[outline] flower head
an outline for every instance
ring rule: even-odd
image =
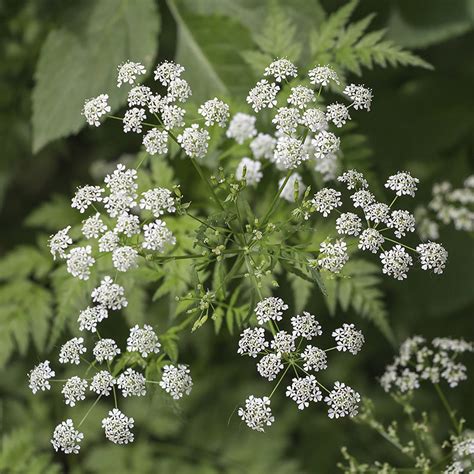
[[[288,103],[296,107],[301,109],[306,108],[306,106],[315,100],[314,92],[312,89],[302,86],[296,86],[291,89],[290,95],[288,99]]]
[[[321,159],[330,154],[334,154],[339,150],[340,144],[340,139],[335,135],[331,132],[321,130],[316,137],[312,140],[312,144],[314,148],[314,154],[316,158]]]
[[[308,407],[310,402],[317,402],[322,400],[322,394],[318,386],[316,379],[313,375],[311,375],[304,377],[297,377],[292,379],[292,384],[286,388],[286,396],[293,400],[298,405],[298,409],[302,410]]]
[[[147,132],[143,138],[143,144],[147,152],[151,155],[159,154],[164,155],[168,153],[168,132],[165,130],[160,130],[153,128]]]
[[[101,305],[97,305],[99,306],[87,307],[85,310],[81,311],[78,318],[79,328],[80,331],[86,330],[94,333],[97,329],[97,324],[108,317],[108,313],[106,308]]]
[[[284,135],[278,138],[274,155],[274,161],[280,169],[294,169],[303,162],[308,160],[309,156],[300,140],[294,137]]]
[[[331,188],[323,188],[315,194],[311,202],[315,209],[319,212],[326,218],[331,212],[333,210],[341,206],[342,202],[340,198],[341,197],[341,193]]]
[[[395,245],[391,250],[384,252],[380,254],[380,258],[383,265],[382,271],[385,274],[393,276],[395,279],[400,280],[407,278],[407,273],[409,269],[413,262],[412,258],[401,245]]]
[[[270,353],[264,356],[260,360],[257,365],[257,370],[260,375],[270,381],[274,380],[278,374],[284,367],[281,358],[279,354]]]
[[[94,202],[98,202],[102,201],[102,193],[105,191],[99,186],[92,186],[89,185],[77,188],[74,198],[73,196],[71,207],[79,210],[79,212],[84,213],[90,205]]]
[[[79,365],[80,361],[81,355],[87,351],[83,344],[84,340],[81,336],[80,338],[75,337],[63,344],[60,350],[59,357],[59,362],[63,364],[68,363]]]
[[[256,117],[240,112],[235,114],[231,120],[228,128],[226,134],[227,138],[234,138],[237,143],[242,144],[244,143],[244,141],[257,135],[257,131],[255,127]]]
[[[385,184],[385,187],[394,191],[397,196],[408,195],[414,197],[417,190],[417,183],[419,183],[419,179],[413,177],[407,172],[398,172],[397,174],[390,176]]]
[[[343,383],[336,381],[333,389],[324,400],[329,407],[328,414],[329,418],[336,418],[348,416],[353,417],[358,414],[358,405],[360,401],[360,395],[351,388]]]
[[[130,84],[134,84],[138,75],[144,75],[146,72],[145,67],[140,63],[130,61],[126,61],[116,68],[118,69],[117,86],[121,88],[121,85],[126,83]]]
[[[252,429],[257,431],[264,432],[266,426],[271,426],[275,419],[272,414],[270,406],[270,399],[267,397],[259,398],[251,395],[246,399],[245,408],[239,407],[238,414],[245,423]]]
[[[360,218],[356,214],[349,212],[341,214],[336,221],[336,228],[338,233],[342,235],[349,235],[358,236],[362,229],[362,222]]]
[[[271,343],[271,348],[277,352],[283,354],[288,354],[296,350],[295,341],[295,335],[282,330],[276,333]]]
[[[333,273],[339,273],[347,262],[349,258],[347,251],[347,247],[346,243],[342,240],[337,240],[333,243],[329,242],[322,242],[320,246],[320,253],[321,257],[317,260],[320,266],[325,269]]]
[[[36,366],[30,371],[28,375],[29,381],[29,387],[32,391],[34,395],[39,390],[43,391],[50,390],[51,386],[48,380],[55,376],[55,372],[49,366],[50,362],[47,360],[42,362]]]
[[[145,378],[142,374],[130,368],[127,369],[127,370],[121,373],[117,380],[117,386],[121,389],[123,397],[134,396],[142,396],[146,395],[146,391]]]
[[[351,119],[348,108],[344,105],[339,103],[335,103],[327,106],[326,111],[326,118],[328,122],[332,122],[335,126],[339,128],[343,126],[347,121]]]
[[[146,249],[160,252],[164,252],[166,245],[175,245],[176,241],[175,237],[169,229],[164,221],[158,219],[153,222],[148,224],[143,227],[144,233],[144,241],[141,246]]]
[[[264,79],[256,83],[255,87],[250,90],[246,100],[248,104],[250,104],[254,111],[257,112],[264,108],[271,108],[277,105],[276,95],[281,88],[274,83],[271,83]]]
[[[240,334],[239,347],[237,353],[243,355],[248,355],[255,358],[261,352],[268,346],[268,341],[265,340],[265,330],[262,328],[247,328]]]
[[[137,133],[142,133],[142,123],[146,118],[145,109],[141,108],[134,107],[126,111],[123,120],[123,129],[126,134],[131,131]]]
[[[117,380],[106,370],[101,370],[95,374],[91,382],[90,386],[90,390],[102,396],[109,396]]]
[[[353,324],[348,324],[344,323],[342,327],[335,330],[332,334],[337,344],[337,351],[347,351],[355,355],[361,350],[363,345],[365,341],[364,337],[361,331],[357,330]]]
[[[304,365],[303,367],[305,371],[318,371],[323,370],[327,368],[327,356],[325,351],[317,347],[308,344],[302,354],[302,358],[304,361]]]
[[[384,237],[376,229],[372,228],[368,228],[363,230],[359,237],[359,241],[358,248],[362,250],[368,250],[373,253],[377,253],[382,245],[385,241]]]
[[[250,144],[250,147],[255,158],[257,159],[266,158],[264,159],[272,160],[276,143],[276,140],[272,136],[267,134],[259,133],[252,141]]]
[[[52,437],[51,442],[56,452],[58,451],[62,451],[66,454],[78,454],[80,449],[80,444],[83,438],[83,433],[81,433],[75,429],[73,422],[70,418],[56,426]]]
[[[256,315],[258,323],[262,325],[271,320],[274,321],[281,321],[283,312],[289,307],[281,298],[277,297],[268,297],[257,303],[255,310]]]
[[[82,280],[88,280],[91,274],[90,269],[95,263],[95,259],[91,255],[92,249],[90,245],[83,247],[77,247],[70,250],[66,256],[67,270],[71,275],[78,278]]]
[[[96,214],[83,221],[82,230],[83,235],[88,239],[97,238],[106,231],[107,231],[107,227],[102,220],[100,213],[96,213]]]
[[[263,173],[260,171],[261,167],[261,162],[259,161],[253,160],[247,157],[243,157],[236,169],[236,178],[239,180],[244,180],[249,185],[256,185],[263,178]],[[245,175],[243,174],[245,169]]]
[[[112,257],[112,261],[114,266],[117,270],[121,272],[125,272],[138,266],[137,260],[138,258],[138,252],[133,247],[127,246],[119,247],[113,250]]]
[[[65,403],[71,407],[75,406],[76,402],[81,401],[85,399],[85,392],[88,386],[88,382],[86,380],[76,376],[72,376],[74,377],[69,378],[63,387],[62,394],[64,395]]]
[[[439,274],[443,273],[448,257],[448,253],[441,244],[434,242],[427,242],[429,243],[420,244],[415,248],[418,253],[420,258],[421,264],[423,270],[432,270],[434,273]]]
[[[50,236],[48,243],[51,253],[55,260],[57,255],[61,258],[66,258],[66,253],[65,251],[73,242],[72,238],[69,236],[69,232],[72,226],[67,226],[67,227],[59,231],[55,234]]]
[[[167,86],[171,82],[175,80],[180,77],[185,70],[182,66],[171,61],[164,61],[157,66],[154,72],[154,80],[161,82],[162,85]]]
[[[149,210],[153,213],[154,217],[159,217],[167,212],[168,213],[174,213],[176,210],[175,201],[172,195],[171,191],[165,188],[154,188],[146,191],[142,194],[142,198],[139,203],[140,208],[143,209]]]
[[[315,316],[308,312],[304,311],[301,315],[297,315],[291,318],[291,322],[293,329],[293,334],[296,336],[302,337],[308,340],[310,340],[314,337],[322,334],[321,326],[317,320],[316,322]]]
[[[177,365],[179,366],[169,365],[164,366],[162,378],[159,384],[161,388],[176,400],[182,398],[184,394],[189,395],[192,389],[193,383],[189,368],[182,364]]]
[[[121,352],[116,343],[113,339],[108,338],[104,338],[99,340],[96,344],[93,350],[93,354],[96,359],[101,364],[104,360],[109,362],[113,360],[115,356],[119,355]]]
[[[106,94],[101,94],[94,98],[89,99],[85,101],[82,113],[86,120],[89,125],[98,127],[100,125],[100,121],[101,117],[111,112],[111,108],[108,103],[109,96]]]
[[[185,128],[182,134],[178,135],[177,139],[180,144],[187,155],[192,158],[204,158],[207,152],[208,147],[208,143],[210,136],[207,130],[202,129],[196,124],[192,124],[191,127]]]
[[[337,73],[332,69],[328,66],[322,66],[318,65],[318,66],[309,71],[308,74],[311,83],[318,86],[327,86],[331,80],[332,81],[339,85],[339,79]]]
[[[109,411],[108,416],[102,420],[102,426],[104,429],[106,438],[116,444],[127,444],[134,441],[134,434],[130,431],[134,426],[134,419],[130,417],[125,416],[121,411],[115,408],[113,410]]]
[[[361,85],[349,84],[351,85],[346,86],[343,93],[353,101],[352,104],[355,110],[362,109],[370,110],[372,99],[373,97],[372,90]]]
[[[264,76],[273,76],[277,82],[281,82],[288,78],[297,77],[297,68],[292,62],[285,58],[281,58],[274,61],[267,67],[266,67],[264,72]]]
[[[149,325],[145,325],[141,329],[137,324],[134,327],[130,329],[130,334],[127,340],[127,351],[132,352],[138,352],[145,358],[154,353],[158,354],[160,351],[161,344],[159,343],[158,338],[152,327]]]
[[[103,306],[108,309],[117,310],[127,306],[128,303],[124,295],[125,291],[123,287],[113,282],[112,278],[109,276],[105,276],[101,281],[100,286],[94,289],[91,294],[92,300],[98,304]]]
[[[201,105],[198,111],[201,116],[205,119],[205,126],[211,126],[215,124],[221,127],[225,127],[229,119],[229,106],[221,100],[215,98],[205,102],[205,103]]]

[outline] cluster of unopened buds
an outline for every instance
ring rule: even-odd
[[[436,384],[444,380],[448,383],[449,387],[454,388],[461,382],[467,379],[467,367],[458,361],[460,355],[467,352],[474,352],[474,344],[461,339],[441,338],[432,339],[431,344],[419,335],[408,339],[401,345],[399,353],[387,368],[380,380],[382,386],[386,392],[394,391],[400,393],[406,393],[418,389],[423,380]]]
[[[328,407],[328,417],[335,418],[356,415],[361,396],[350,387],[336,380],[331,390],[327,389],[314,374],[327,369],[328,353],[333,350],[348,352],[354,355],[360,351],[364,343],[364,335],[351,324],[345,324],[331,333],[336,343],[333,347],[326,349],[307,343],[322,334],[322,328],[314,315],[304,312],[291,318],[291,332],[280,330],[279,326],[284,318],[283,314],[289,308],[280,297],[268,297],[258,303],[255,310],[257,326],[245,329],[241,334],[237,353],[255,358],[260,357],[257,366],[258,373],[269,382],[278,379],[270,395],[259,398],[252,395],[247,398],[244,407],[239,408],[238,413],[242,420],[253,430],[264,431],[266,426],[270,426],[275,420],[270,407],[271,398],[289,371],[292,383],[286,387],[286,396],[296,403],[300,410],[309,407],[310,403],[324,400]],[[268,332],[272,333],[270,343],[266,337]]]

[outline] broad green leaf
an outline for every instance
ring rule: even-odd
[[[185,76],[193,90],[193,98],[199,102],[217,96],[226,96],[232,93],[241,96],[247,93],[252,81],[252,74],[249,67],[240,55],[240,51],[252,48],[253,44],[248,30],[233,19],[222,16],[199,16],[190,12],[179,2],[169,0],[168,5],[178,26],[176,61],[186,66],[187,73]]]
[[[109,93],[111,106],[115,110],[125,101],[127,88],[117,89],[116,84],[116,66],[128,59],[141,62],[149,68],[156,54],[159,19],[155,2],[151,0],[97,0],[75,4],[74,19],[66,20],[60,28],[51,31],[42,47],[35,75],[36,83],[33,93],[33,151],[36,152],[53,140],[78,132],[86,124],[81,114],[84,100],[102,93]]]

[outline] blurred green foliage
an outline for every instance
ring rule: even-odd
[[[340,447],[344,445],[361,460],[385,459],[397,463],[397,453],[374,434],[348,420],[331,421],[316,407],[302,417],[284,400],[275,399],[280,421],[265,435],[249,432],[232,413],[248,391],[257,391],[259,384],[252,364],[235,357],[235,339],[225,330],[216,338],[210,325],[179,339],[179,349],[192,364],[196,386],[189,400],[177,406],[157,393],[144,401],[129,401],[129,411],[137,421],[137,443],[127,447],[109,446],[96,426],[106,411],[105,403],[83,426],[87,441],[78,457],[55,456],[48,442],[56,421],[71,413],[49,396],[33,397],[26,385],[26,373],[37,361],[46,357],[83,305],[91,289],[65,278],[61,269],[49,274],[53,265],[45,245],[47,234],[78,219],[68,207],[68,197],[75,186],[100,175],[96,162],[107,163],[140,150],[138,138],[124,135],[110,122],[96,130],[86,129],[80,113],[83,100],[101,91],[114,89],[116,64],[130,56],[148,65],[167,57],[185,64],[196,102],[214,96],[243,99],[264,65],[275,55],[285,55],[305,66],[328,61],[350,80],[362,72],[362,81],[374,88],[375,98],[372,112],[360,118],[356,134],[366,135],[356,157],[378,182],[399,169],[409,169],[421,179],[420,197],[428,198],[432,182],[448,179],[457,183],[474,172],[473,51],[474,4],[471,0],[437,1],[407,0],[350,2],[314,0],[265,1],[241,0],[104,0],[75,2],[6,0],[0,4],[1,30],[0,134],[3,146],[0,162],[0,254],[0,349],[1,443],[0,472],[11,473],[169,473],[331,473],[340,459]],[[474,337],[470,321],[474,308],[473,237],[447,230],[441,235],[451,256],[445,275],[434,279],[413,271],[407,284],[382,280],[367,263],[352,268],[371,282],[367,289],[363,278],[348,280],[331,289],[328,306],[318,291],[288,276],[280,282],[282,294],[299,309],[303,302],[323,320],[331,316],[341,322],[363,312],[380,323],[382,331],[398,341],[411,334]],[[332,377],[348,378],[361,394],[373,398],[378,413],[388,421],[395,415],[393,407],[375,381],[392,357],[392,350],[378,329],[366,323],[366,349],[356,358],[332,363]],[[165,328],[174,310],[164,288],[149,305],[148,281],[135,288],[126,316],[128,323],[159,319]],[[181,162],[155,170],[155,178],[171,181],[174,170],[183,190],[193,198],[200,195],[192,175]],[[472,427],[472,381],[449,393]],[[440,432],[445,437],[448,423],[432,394],[421,392],[419,402],[427,410],[438,411]],[[125,97],[118,92],[111,102],[117,110]],[[116,323],[117,337],[124,333],[124,324]],[[400,48],[416,48],[417,57]]]

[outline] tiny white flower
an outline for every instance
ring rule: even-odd
[[[276,139],[270,135],[261,133],[259,133],[256,137],[250,144],[250,147],[255,158],[260,159],[264,158],[270,160],[272,160],[276,143]]]
[[[303,162],[308,160],[309,156],[304,147],[304,144],[297,138],[284,135],[278,138],[274,156],[274,160],[277,166],[281,169],[294,169]]]
[[[352,202],[353,200],[354,207],[360,207],[364,211],[367,207],[375,202],[375,197],[370,191],[364,190],[360,190],[351,195]]]
[[[187,155],[193,158],[204,158],[207,153],[208,147],[208,143],[210,136],[207,130],[199,128],[198,124],[192,124],[191,127],[185,128],[182,134],[178,135],[177,140]]]
[[[174,101],[185,102],[192,94],[191,88],[186,80],[179,78],[177,78],[169,83],[168,90],[168,97],[170,101]]]
[[[282,299],[278,297],[268,297],[257,303],[255,310],[256,315],[258,323],[262,325],[270,321],[280,321],[282,318],[283,312],[288,309],[288,305],[284,303]]]
[[[290,353],[296,350],[295,341],[295,335],[287,332],[283,330],[276,333],[271,343],[271,348],[277,352],[277,353],[286,354]]]
[[[300,124],[305,126],[314,133],[324,131],[328,128],[328,122],[325,114],[322,110],[315,108],[311,108],[306,110],[303,114],[300,119]]]
[[[362,250],[368,250],[373,253],[377,253],[378,251],[385,241],[384,237],[377,230],[373,228],[367,228],[360,234],[358,248]]]
[[[304,311],[301,315],[297,315],[291,318],[291,322],[293,329],[293,334],[296,336],[302,337],[308,340],[310,340],[314,337],[322,334],[321,326],[314,316],[308,312]]]
[[[128,94],[128,99],[127,97],[129,107],[138,106],[144,107],[148,105],[149,100],[151,97],[152,93],[150,88],[146,86],[141,85],[135,87],[130,90]]]
[[[80,363],[81,355],[85,353],[88,350],[84,346],[84,340],[81,336],[80,338],[75,337],[63,344],[60,350],[59,357],[59,362],[63,364],[68,363],[74,364],[78,365]]]
[[[127,444],[134,441],[134,435],[131,431],[134,426],[134,419],[126,416],[118,409],[114,408],[113,410],[109,411],[108,416],[102,420],[102,426],[104,429],[105,435],[108,440],[116,444]]]
[[[321,130],[316,137],[312,140],[312,144],[314,148],[314,152],[315,158],[321,159],[330,154],[333,154],[338,152],[340,145],[340,139],[335,135],[331,132]]]
[[[315,101],[314,91],[313,90],[303,86],[296,86],[291,89],[290,95],[288,99],[288,103],[296,107],[301,109],[306,108],[308,104]]]
[[[146,152],[152,155],[158,154],[163,155],[168,153],[168,132],[165,130],[160,130],[153,128],[147,132],[143,138],[143,144],[145,148]]]
[[[270,381],[274,380],[278,374],[284,367],[281,358],[279,354],[270,353],[264,356],[260,360],[257,365],[257,370],[260,375]]]
[[[270,407],[270,399],[267,397],[259,398],[252,395],[246,399],[245,408],[239,407],[238,414],[245,423],[252,429],[257,431],[264,432],[266,426],[270,426],[275,420]]]
[[[88,307],[84,310],[80,312],[78,319],[79,327],[80,331],[87,330],[94,333],[97,329],[97,324],[102,321],[108,317],[108,313],[106,308],[100,305],[98,306]]]
[[[184,67],[171,61],[164,61],[157,66],[154,72],[154,79],[162,83],[162,85],[167,86],[171,82],[179,78],[184,71]]]
[[[331,213],[331,211],[341,206],[342,202],[340,198],[342,193],[331,188],[323,188],[315,194],[311,201],[312,204],[316,210],[326,217]]]
[[[74,407],[78,401],[81,401],[85,399],[85,393],[89,384],[86,380],[76,376],[73,376],[67,380],[63,387],[61,392],[64,396],[65,404]]]
[[[146,191],[142,194],[142,198],[139,203],[139,208],[151,211],[155,217],[159,217],[166,213],[172,213],[176,212],[175,201],[172,195],[171,191],[165,188],[154,188]]]
[[[385,184],[385,187],[394,191],[397,196],[408,195],[414,197],[417,190],[417,183],[419,183],[419,179],[413,177],[407,172],[398,172],[397,174],[390,176]]]
[[[61,258],[65,258],[66,256],[65,250],[73,243],[73,239],[69,236],[69,232],[72,226],[67,226],[67,227],[59,231],[55,234],[50,236],[48,243],[51,253],[55,260],[57,255]]]
[[[380,258],[383,265],[382,271],[385,274],[393,276],[395,279],[400,280],[407,278],[407,273],[409,269],[413,262],[412,258],[401,245],[395,245],[391,250],[384,252],[380,254]]]
[[[335,126],[339,128],[346,124],[347,121],[351,119],[348,109],[345,105],[339,103],[335,103],[327,106],[326,111],[326,119],[330,122],[332,122]]]
[[[127,351],[132,352],[139,352],[143,358],[145,358],[154,353],[159,354],[161,345],[156,334],[151,326],[145,324],[142,329],[137,325],[136,325],[130,329],[130,334],[127,340]]]
[[[47,361],[42,362],[36,366],[30,371],[28,375],[29,381],[29,387],[32,391],[34,395],[39,390],[43,391],[50,390],[51,386],[50,385],[49,380],[55,376],[55,372],[49,367],[50,361],[46,360]]]
[[[102,252],[111,252],[116,248],[118,247],[119,241],[119,237],[116,233],[112,231],[107,231],[99,240],[99,251]]]
[[[320,246],[320,256],[317,261],[320,266],[325,269],[333,273],[339,273],[347,262],[349,258],[347,251],[347,247],[346,243],[342,240],[337,240],[333,243],[327,242],[322,242]]]
[[[164,366],[162,378],[159,384],[161,388],[176,400],[183,398],[184,394],[189,395],[191,392],[193,384],[189,368],[180,363],[177,367],[173,365],[168,365]]]
[[[111,362],[115,357],[121,353],[121,352],[114,340],[109,338],[105,338],[98,341],[93,349],[93,354],[97,361],[101,364],[104,360]]]
[[[343,92],[348,97],[353,101],[351,105],[353,106],[355,110],[361,109],[365,109],[368,111],[370,111],[371,104],[373,96],[372,94],[372,90],[365,87],[362,85],[349,84],[351,85],[346,86]]]
[[[211,126],[215,124],[221,127],[225,127],[229,119],[229,106],[221,100],[215,98],[205,102],[205,103],[200,106],[198,112],[205,120],[205,126]]]
[[[165,249],[167,245],[176,245],[176,239],[172,233],[167,227],[165,222],[157,218],[154,222],[147,224],[143,227],[144,233],[144,242],[142,243],[142,247],[149,250],[153,250],[162,253]]]
[[[416,249],[420,257],[421,265],[423,270],[433,270],[434,273],[439,274],[443,273],[448,257],[448,253],[441,244],[433,242],[429,242],[424,244],[419,244]]]
[[[330,81],[332,81],[339,85],[339,79],[337,73],[332,69],[328,66],[322,66],[318,65],[318,66],[309,71],[308,75],[312,84],[323,87],[328,85]]]
[[[298,377],[292,379],[292,384],[286,388],[286,396],[293,400],[298,405],[298,409],[302,410],[308,407],[310,402],[317,402],[322,400],[322,394],[318,386],[316,379],[313,375],[310,375],[302,378]]]
[[[400,238],[406,235],[407,232],[414,232],[416,223],[413,215],[409,212],[405,210],[394,210],[388,220],[388,226],[394,230],[396,237]]]
[[[244,143],[244,141],[257,135],[257,131],[255,127],[256,117],[241,112],[235,114],[231,120],[228,128],[226,134],[227,138],[234,138],[237,143],[242,144]]]
[[[109,396],[113,389],[113,386],[116,384],[116,380],[107,370],[103,370],[96,373],[93,378],[90,385],[90,390],[101,396]]]
[[[317,347],[311,345],[307,345],[301,356],[304,361],[304,370],[309,371],[318,371],[323,370],[327,368],[327,355],[325,351]]]
[[[357,189],[357,188],[361,189],[365,189],[368,187],[368,183],[363,174],[355,170],[352,169],[345,172],[340,176],[336,179],[340,182],[345,183],[348,190]],[[355,196],[356,192],[353,196]]]
[[[272,123],[276,125],[277,130],[279,130],[284,133],[290,135],[296,131],[298,124],[300,120],[300,114],[297,108],[291,107],[280,107],[272,121]]]
[[[132,237],[132,236],[140,233],[140,220],[137,215],[131,214],[125,211],[118,216],[116,224],[114,231],[117,234],[123,233],[128,237]]]
[[[377,224],[384,223],[388,224],[390,220],[390,209],[388,205],[384,203],[373,203],[364,208],[365,216],[367,220],[373,222]]]
[[[125,291],[123,287],[113,282],[112,278],[109,276],[105,276],[101,281],[100,286],[94,289],[91,294],[92,300],[96,303],[103,306],[108,309],[115,310],[119,310],[124,307],[126,307],[128,303],[124,295]]]
[[[248,355],[254,358],[268,346],[268,341],[265,340],[265,330],[262,328],[247,328],[240,334],[239,347],[237,353],[243,355]]]
[[[288,78],[292,78],[297,76],[297,68],[292,62],[285,58],[281,58],[274,61],[267,67],[266,67],[264,72],[264,76],[273,76],[277,82],[281,82]]]
[[[75,429],[73,422],[70,418],[56,426],[52,437],[51,442],[56,452],[58,451],[62,451],[66,454],[78,454],[80,450],[80,444],[84,437],[82,433]]]
[[[121,272],[125,272],[138,266],[137,260],[138,258],[138,252],[133,248],[129,246],[123,246],[115,248],[112,254],[112,259],[113,265],[117,270]]]
[[[349,235],[358,236],[362,229],[362,222],[360,218],[356,214],[349,212],[343,213],[337,218],[336,223],[336,228],[338,233],[342,235]]]
[[[129,396],[146,396],[146,390],[145,377],[140,373],[130,368],[127,369],[127,370],[121,373],[117,380],[117,384],[118,388],[122,390],[122,394],[125,398]]]
[[[92,203],[102,201],[102,193],[105,191],[99,186],[92,186],[89,185],[77,188],[74,198],[73,196],[71,207],[79,210],[79,212],[84,213]]]
[[[108,103],[109,96],[106,94],[101,94],[94,98],[89,99],[85,101],[83,109],[82,114],[86,119],[87,123],[92,126],[100,127],[100,121],[101,117],[111,112],[111,108]]]
[[[95,263],[95,259],[91,255],[92,249],[90,245],[83,247],[77,247],[70,250],[66,257],[67,271],[73,276],[78,278],[82,280],[88,280],[91,274],[90,269]]]
[[[100,213],[96,213],[96,214],[83,221],[82,228],[82,232],[84,236],[88,239],[92,239],[93,238],[97,239],[102,234],[107,231],[107,227],[102,220]]]
[[[146,118],[145,109],[141,108],[134,107],[126,111],[123,120],[123,129],[126,134],[131,131],[137,133],[142,133],[142,123]]]
[[[248,104],[250,104],[254,111],[257,112],[264,108],[273,108],[277,103],[276,96],[280,88],[275,83],[271,83],[264,79],[256,83],[255,87],[250,90],[246,100]]]
[[[343,383],[336,381],[333,388],[329,394],[324,400],[329,407],[328,414],[329,418],[336,418],[348,416],[353,417],[357,415],[358,411],[358,405],[360,401],[360,395],[351,388]]]
[[[167,130],[183,127],[185,122],[184,121],[185,110],[178,106],[169,104],[163,106],[161,110],[161,118],[163,122],[164,128]]]
[[[117,85],[119,88],[123,84],[127,83],[130,84],[134,84],[138,75],[144,75],[146,72],[145,67],[140,63],[129,61],[127,61],[118,66],[117,71],[118,69]]]
[[[363,345],[365,341],[364,337],[361,331],[357,330],[353,324],[348,324],[344,323],[342,327],[335,330],[332,334],[337,344],[337,351],[348,351],[355,356],[361,350]]]
[[[256,185],[262,179],[263,175],[261,171],[261,162],[245,157],[243,157],[236,169],[236,179],[241,180],[245,180],[248,185]],[[245,175],[243,174],[245,170]]]

